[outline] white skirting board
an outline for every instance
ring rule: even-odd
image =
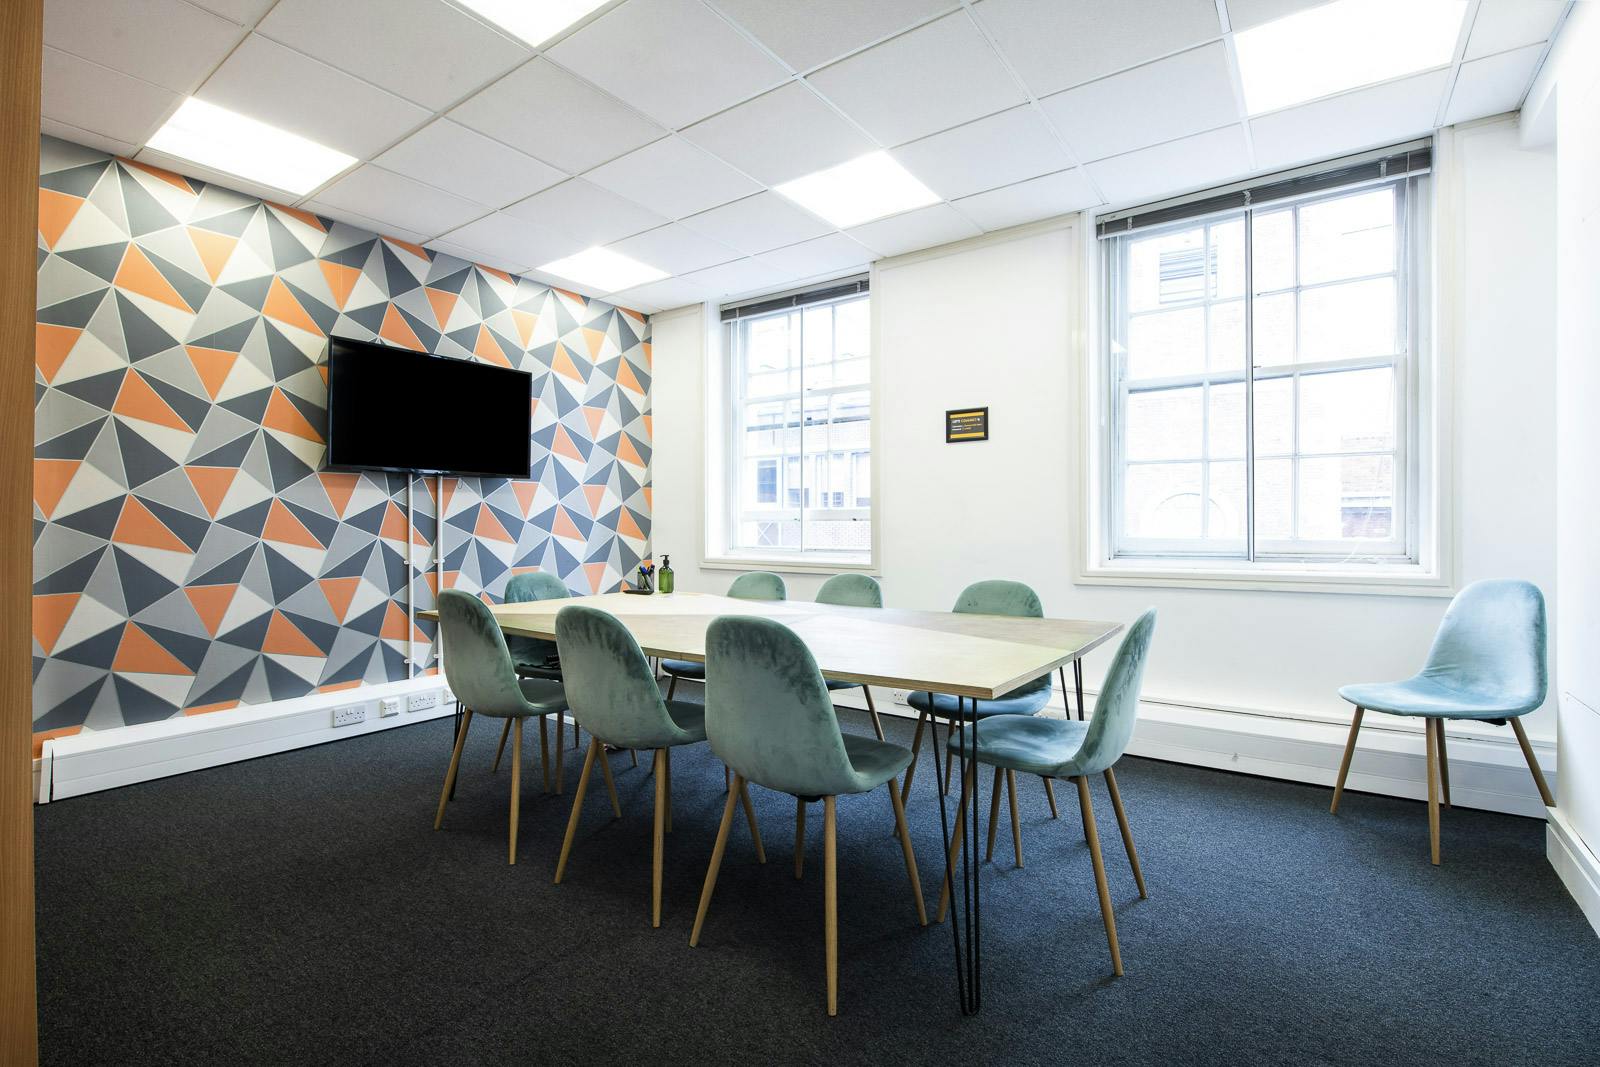
[[[1591,851],[1558,809],[1551,809],[1546,835],[1548,859],[1596,932],[1600,935],[1600,858]]]

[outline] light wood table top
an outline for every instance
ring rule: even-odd
[[[556,613],[571,604],[595,607],[615,615],[628,628],[647,655],[704,662],[706,628],[713,619],[724,614],[773,618],[794,630],[806,642],[825,678],[991,700],[1079,658],[1114,637],[1123,627],[1121,623],[850,607],[795,601],[749,601],[714,595],[679,592],[665,595],[611,594],[490,606],[507,635],[554,639]],[[437,611],[422,611],[418,617],[437,620]]]

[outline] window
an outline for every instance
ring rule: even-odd
[[[782,299],[770,305],[724,310],[729,485],[724,554],[748,558],[794,558],[867,563],[871,553],[870,489],[871,419],[869,304],[864,282],[852,282],[823,293]]]
[[[1427,148],[1192,199],[1188,204],[1119,214],[1100,223],[1104,287],[1103,545],[1110,560],[1218,560],[1238,563],[1407,564],[1419,561],[1420,376],[1426,309]]]

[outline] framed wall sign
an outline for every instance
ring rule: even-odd
[[[988,440],[988,407],[946,410],[946,443]]]

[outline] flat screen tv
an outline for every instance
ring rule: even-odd
[[[401,348],[335,337],[330,339],[327,468],[339,470],[376,470],[528,479],[531,468],[531,373],[468,360],[442,357]]]

